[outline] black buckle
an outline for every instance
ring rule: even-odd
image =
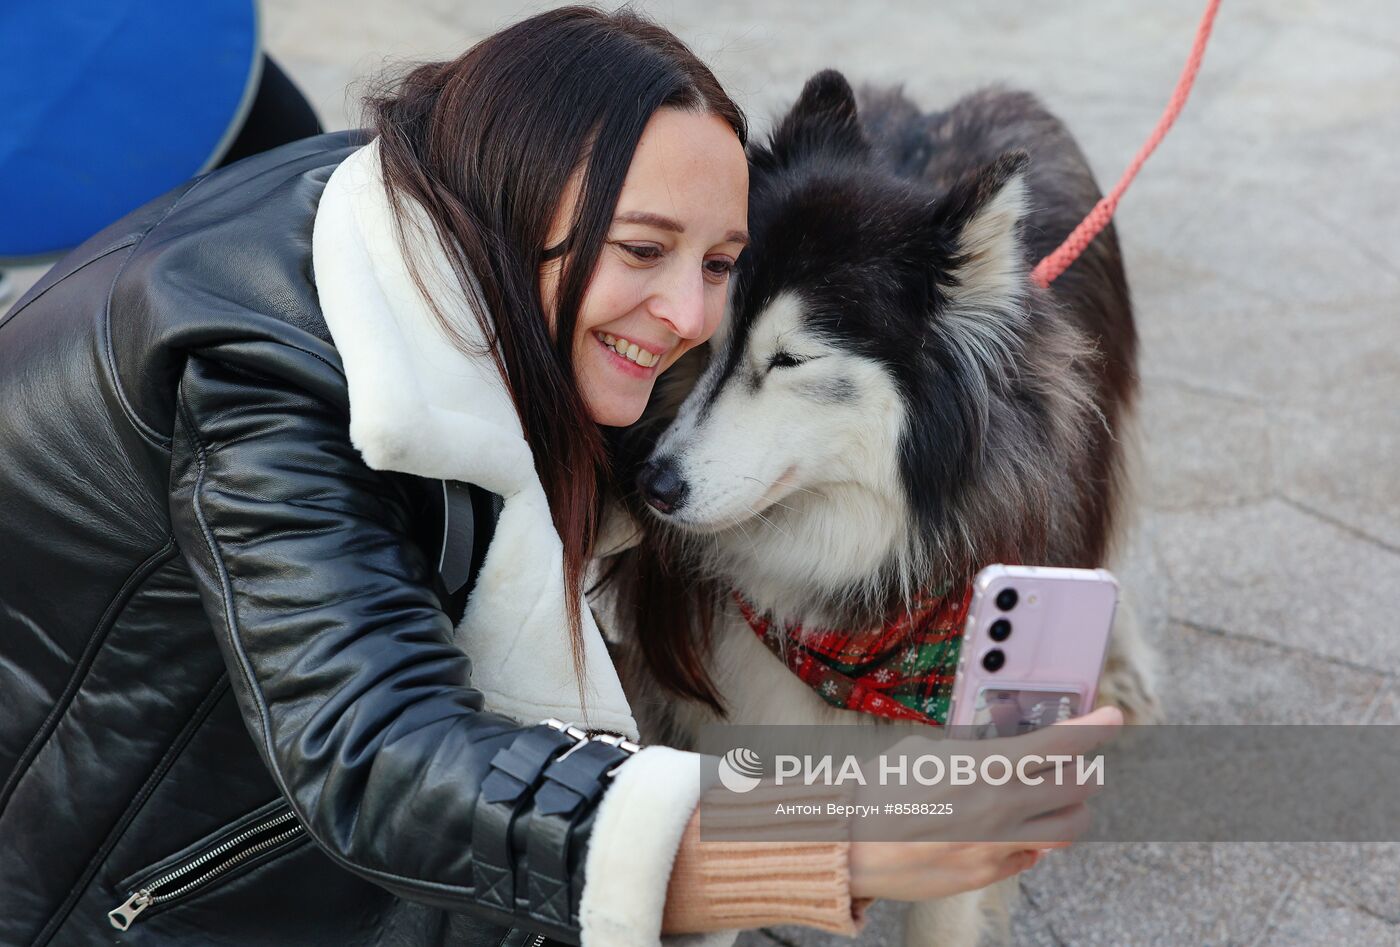
[[[545,770],[543,783],[534,796],[534,808],[528,829],[527,852],[529,910],[536,918],[569,927],[578,909],[578,894],[571,882],[570,861],[571,835],[575,824],[591,810],[589,806],[601,796],[612,776],[628,757],[641,749],[640,745],[615,733],[590,734],[556,759]],[[572,735],[580,729],[558,721],[545,721]]]

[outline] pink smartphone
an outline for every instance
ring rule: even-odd
[[[967,727],[977,738],[1014,735],[1089,712],[1093,706],[1118,599],[1119,584],[1108,570],[992,565],[976,576],[948,718],[950,727]]]

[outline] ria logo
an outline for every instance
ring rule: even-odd
[[[724,786],[731,791],[738,793],[748,792],[757,786],[763,771],[761,759],[757,753],[746,748],[739,747],[730,750],[722,757],[718,769],[719,779]]]

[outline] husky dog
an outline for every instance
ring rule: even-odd
[[[942,112],[924,114],[898,90],[862,90],[859,100],[840,72],[814,75],[765,145],[751,147],[750,247],[737,266],[727,319],[699,376],[652,445],[635,479],[649,531],[665,536],[678,559],[717,592],[703,671],[729,723],[752,724],[867,722],[875,719],[832,706],[788,670],[754,634],[728,593],[736,592],[775,622],[825,628],[870,629],[929,588],[966,583],[982,566],[996,562],[1092,567],[1111,564],[1127,525],[1133,442],[1130,423],[1137,385],[1135,330],[1118,245],[1110,227],[1049,290],[1032,284],[1029,268],[1068,234],[1101,197],[1084,157],[1062,124],[1029,94],[995,89],[975,93]],[[1122,606],[1099,693],[1139,722],[1157,714],[1151,654]],[[982,934],[986,895],[975,893],[915,907],[906,928],[906,944],[974,944]],[[715,702],[666,696],[633,675],[629,683],[647,737],[684,745],[700,724],[716,721]]]

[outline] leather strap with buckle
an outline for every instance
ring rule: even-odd
[[[488,775],[483,779],[473,813],[472,848],[473,885],[479,899],[487,904],[512,913],[516,912],[514,860],[511,851],[511,832],[516,819],[526,807],[540,775],[555,758],[577,744],[573,735],[551,727],[535,727],[519,735],[509,746],[498,751],[492,759]]]
[[[612,775],[641,746],[614,734],[601,734],[580,742],[552,762],[544,771],[544,782],[534,795],[534,806],[527,832],[527,898],[530,913],[543,920],[567,926],[578,910],[582,885],[572,885],[570,859],[573,830],[578,822],[593,810],[593,805],[603,793]]]

